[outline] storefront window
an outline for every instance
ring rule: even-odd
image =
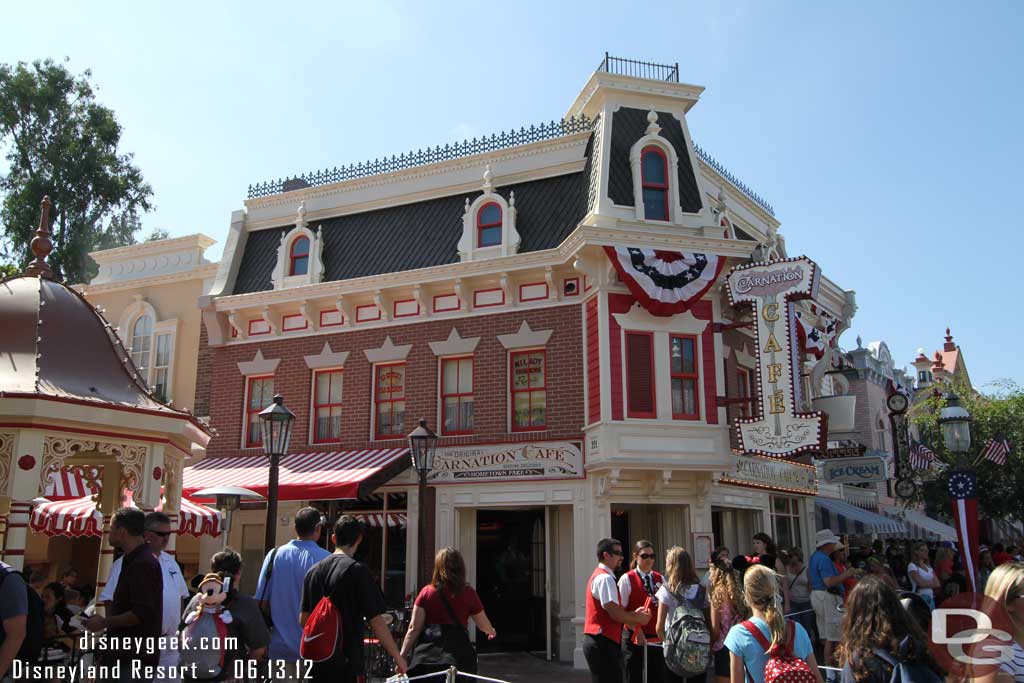
[[[772,513],[773,535],[779,548],[802,547],[800,504],[798,499],[793,498],[772,496]]]
[[[546,427],[546,380],[545,353],[541,350],[515,353],[511,355],[512,426],[513,431],[541,430]]]
[[[670,340],[670,363],[673,419],[699,420],[698,397],[698,389],[699,375],[697,367],[696,337],[691,335],[673,335]]]

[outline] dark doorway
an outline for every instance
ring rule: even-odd
[[[480,651],[517,651],[544,650],[546,641],[545,616],[545,583],[544,510],[513,511],[503,510],[477,510],[477,589],[486,611],[499,636],[492,641],[480,636],[476,642]]]

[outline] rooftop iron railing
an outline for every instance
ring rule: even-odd
[[[584,115],[568,118],[482,137],[444,145],[361,163],[321,170],[288,178],[269,181],[248,186],[248,199],[263,197],[306,187],[324,185],[357,178],[365,177],[497,150],[509,148],[589,131],[594,122]]]
[[[611,56],[606,51],[604,59],[599,65],[597,71],[626,76],[679,83],[679,68],[678,63],[672,64],[661,64]]]
[[[705,163],[733,185],[745,195],[771,215],[775,215],[772,205],[741,181],[705,150],[694,142],[694,149],[699,159]]]

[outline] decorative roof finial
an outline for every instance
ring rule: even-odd
[[[483,176],[484,183],[482,188],[483,192],[488,194],[492,193],[493,189],[492,180],[492,173],[490,164],[487,164]]]
[[[305,228],[307,224],[306,218],[306,209],[305,202],[304,200],[300,202],[297,210],[296,219],[296,226],[300,228]]]
[[[49,213],[51,202],[47,194],[41,202],[41,212],[39,224],[34,237],[31,242],[31,249],[36,258],[25,267],[23,272],[24,276],[34,276],[49,279],[53,279],[53,273],[45,259],[51,253],[53,246],[50,239],[49,222]]]
[[[657,124],[658,118],[658,114],[653,105],[647,115],[648,126],[645,131],[647,135],[658,135],[662,128]]]
[[[859,349],[863,348],[862,343],[862,338],[859,334],[856,338],[857,349],[858,348]]]

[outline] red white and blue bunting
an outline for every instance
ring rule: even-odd
[[[658,316],[669,316],[684,312],[704,295],[717,279],[725,264],[725,257],[719,255],[615,246],[605,246],[606,252],[616,270],[630,291],[649,313]]]
[[[812,354],[815,358],[819,360],[823,358],[827,349],[827,342],[824,333],[815,327],[809,324],[803,319],[801,311],[794,309],[797,325],[797,333],[801,350],[806,353]]]

